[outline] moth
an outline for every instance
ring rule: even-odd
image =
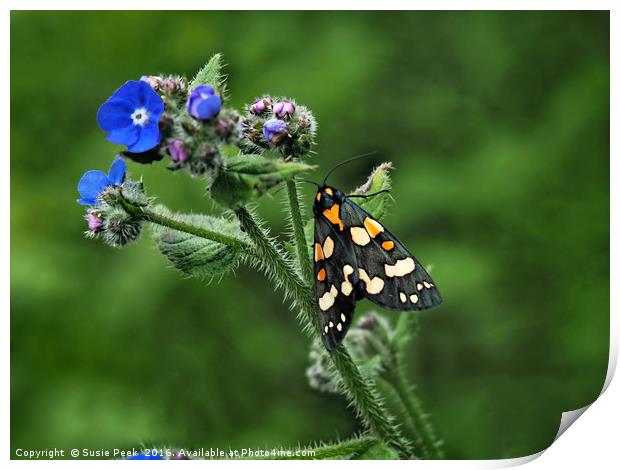
[[[329,352],[339,347],[352,323],[356,302],[365,298],[386,309],[402,311],[418,311],[436,307],[442,300],[439,290],[423,266],[393,234],[377,220],[351,199],[357,197],[371,197],[377,194],[365,195],[346,195],[335,187],[325,184],[330,171],[322,184],[318,188],[313,204],[314,224],[314,280],[316,304],[319,317],[323,343]]]

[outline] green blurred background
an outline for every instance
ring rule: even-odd
[[[11,448],[131,447],[145,441],[189,447],[273,447],[348,436],[360,427],[342,398],[315,392],[306,383],[308,344],[292,314],[265,278],[245,267],[211,285],[181,276],[156,251],[148,236],[120,251],[83,238],[83,208],[75,204],[77,180],[86,169],[106,169],[118,148],[106,141],[94,118],[99,105],[125,80],[163,71],[191,76],[215,51],[225,54],[232,102],[238,108],[263,92],[290,96],[311,107],[319,121],[316,180],[333,164],[354,155],[376,150],[377,157],[356,162],[333,176],[331,182],[347,191],[360,184],[374,164],[386,159],[395,163],[393,195],[397,201],[384,222],[428,265],[445,298],[441,308],[423,315],[420,332],[410,350],[410,374],[450,458],[497,458],[523,456],[547,447],[557,432],[561,412],[591,403],[601,390],[607,367],[609,299],[609,15],[605,12],[311,12],[12,12],[11,29]],[[132,177],[143,175],[149,192],[174,210],[217,212],[199,180],[166,171],[163,164],[148,166],[129,163]],[[259,209],[278,233],[283,230],[281,192],[262,199]],[[309,208],[313,188],[303,188]],[[358,314],[372,307],[365,301],[358,306]]]

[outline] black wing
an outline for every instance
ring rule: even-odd
[[[358,298],[362,296],[383,307],[396,310],[422,310],[434,307],[440,304],[442,300],[439,292],[434,282],[421,264],[394,235],[359,206],[347,198],[342,206],[341,217],[344,223],[346,235],[351,241],[359,271]]]
[[[319,314],[323,343],[328,351],[333,351],[341,344],[351,324],[356,300],[356,287],[358,280],[358,268],[353,246],[347,235],[334,229],[335,226],[321,216],[316,216],[315,221],[314,246],[314,279],[317,307]]]

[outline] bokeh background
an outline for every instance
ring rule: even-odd
[[[319,124],[315,180],[334,164],[353,155],[374,151],[378,154],[336,173],[331,182],[347,191],[361,183],[373,165],[385,159],[394,162],[394,206],[384,221],[432,271],[446,301],[439,309],[422,315],[421,330],[409,353],[410,374],[450,458],[497,458],[522,456],[546,448],[555,436],[562,411],[590,404],[600,392],[607,368],[609,299],[609,15],[605,12],[46,12],[12,12],[11,29],[11,448],[113,448],[152,442],[189,447],[273,447],[349,436],[360,426],[342,398],[316,393],[306,383],[308,344],[292,314],[265,278],[243,266],[233,275],[209,284],[185,278],[169,266],[147,237],[120,251],[83,238],[83,209],[75,204],[77,180],[86,169],[106,169],[118,148],[105,140],[95,121],[96,108],[124,81],[160,71],[192,76],[215,51],[225,54],[232,103],[239,108],[263,92],[291,96],[313,109]],[[172,209],[217,212],[199,180],[166,171],[163,163],[147,167],[130,163],[131,176],[143,176],[149,192]],[[281,192],[262,199],[259,210],[279,233],[283,230]],[[303,189],[310,205],[313,187]],[[357,312],[372,308],[364,301]]]

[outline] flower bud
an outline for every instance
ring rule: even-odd
[[[266,121],[263,126],[263,135],[265,139],[270,142],[276,144],[280,142],[288,133],[288,125],[284,121],[277,119],[273,118]]]
[[[183,91],[185,88],[185,84],[180,78],[176,77],[170,77],[163,80],[162,88],[168,93],[171,94],[179,91]]]
[[[288,118],[295,112],[295,108],[294,104],[287,100],[283,100],[273,105],[273,111],[275,115],[280,118]]]
[[[103,225],[103,221],[101,217],[101,213],[98,211],[93,209],[89,209],[86,213],[85,218],[87,222],[89,231],[95,233],[99,231]]]
[[[141,221],[135,218],[121,209],[111,209],[106,215],[103,234],[105,242],[114,247],[123,246],[138,239],[141,232],[142,225]]]
[[[171,157],[174,162],[183,162],[189,158],[189,154],[186,148],[185,148],[181,139],[175,139],[168,145],[168,151]]]
[[[220,96],[216,95],[213,87],[209,85],[200,85],[192,90],[187,102],[187,110],[190,115],[196,119],[201,120],[207,120],[217,115],[220,111],[222,103]]]
[[[380,321],[376,313],[371,311],[363,315],[360,319],[357,324],[357,328],[365,330],[371,331],[375,329],[380,325]]]
[[[229,120],[223,119],[219,119],[217,123],[216,130],[217,135],[224,140],[225,140],[229,137],[232,129],[232,124]]]
[[[257,98],[254,102],[250,107],[250,112],[257,114],[261,114],[266,110],[271,109],[272,101],[271,97],[264,97],[262,98]]]
[[[338,388],[337,385],[338,381],[337,377],[329,368],[329,359],[323,348],[322,344],[316,341],[313,341],[309,354],[310,365],[306,370],[306,377],[311,388],[324,392],[331,393],[337,393]]]
[[[153,89],[153,90],[157,91],[162,88],[162,87],[164,83],[164,79],[160,76],[156,76],[152,75],[150,76],[143,76],[142,75],[141,80],[147,82]]]

